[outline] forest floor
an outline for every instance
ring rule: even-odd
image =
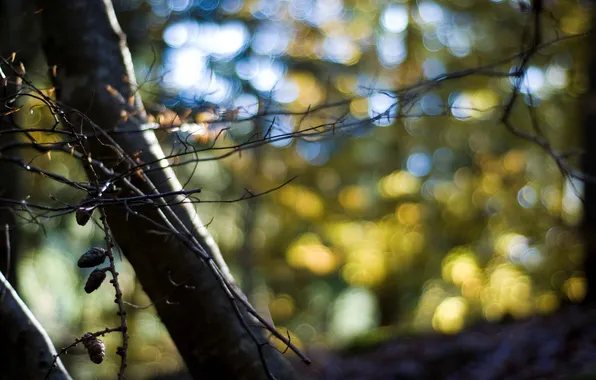
[[[497,323],[481,322],[453,335],[428,334],[391,339],[373,348],[361,348],[356,352],[342,354],[311,352],[310,356],[314,362],[307,370],[302,363],[295,363],[297,370],[302,372],[301,378],[332,380],[419,380],[423,379],[442,380],[502,380],[551,379],[596,380],[596,309],[577,306],[566,306],[549,316],[535,316],[522,320],[513,320]]]

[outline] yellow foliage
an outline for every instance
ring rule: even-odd
[[[466,316],[468,312],[468,305],[466,300],[461,297],[450,297],[443,300],[436,309],[432,319],[432,325],[435,330],[445,333],[451,334],[456,333],[463,328]]]
[[[291,244],[287,251],[286,256],[288,264],[296,268],[305,268],[318,275],[325,275],[330,273],[335,270],[339,262],[339,258],[330,249],[323,245],[316,234],[308,233],[303,235],[297,240]]]
[[[287,185],[281,189],[278,193],[281,203],[287,207],[292,208],[300,217],[307,219],[317,219],[322,215],[324,208],[324,203],[317,194],[308,188],[296,185]]]
[[[417,193],[420,189],[421,183],[420,179],[405,171],[396,171],[384,177],[379,182],[379,193],[385,198],[396,198]]]

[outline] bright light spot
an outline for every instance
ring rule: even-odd
[[[467,302],[463,297],[450,297],[442,301],[436,309],[432,319],[432,325],[435,330],[445,333],[455,333],[462,329],[464,325],[464,320],[468,310]]]
[[[198,85],[208,77],[207,60],[203,51],[190,47],[186,47],[167,51],[165,69],[166,75],[165,80],[178,88],[189,88]]]
[[[267,22],[259,25],[254,34],[252,42],[252,50],[258,54],[267,55],[279,55],[283,54],[288,44],[293,36],[292,30],[286,24],[285,26],[276,24],[271,22]]]
[[[304,20],[315,25],[323,25],[332,21],[338,20],[343,10],[343,0],[317,0],[315,6],[310,5],[312,10],[309,14],[309,18]]]
[[[404,31],[408,25],[408,7],[404,5],[391,4],[384,10],[380,18],[381,24],[386,30],[390,32],[397,33]]]
[[[464,120],[470,118],[472,114],[471,106],[471,102],[468,96],[464,94],[458,94],[455,99],[452,103],[451,107],[451,112],[453,116],[460,120]]]
[[[422,41],[424,46],[427,50],[432,52],[436,52],[442,49],[443,45],[439,39],[435,31],[427,30],[425,30],[423,35],[423,39]]]
[[[562,206],[564,213],[563,215],[565,220],[569,223],[577,223],[581,220],[582,202],[581,198],[583,194],[583,183],[578,179],[567,179],[565,182],[562,202]]]
[[[384,198],[398,198],[402,196],[415,194],[420,190],[421,184],[419,179],[408,172],[404,171],[396,171],[382,178],[379,182],[379,191]]]
[[[280,9],[280,0],[259,0],[252,3],[250,7],[251,12],[256,19],[270,19],[275,17]]]
[[[192,1],[188,0],[168,0],[168,5],[171,10],[177,12],[182,12],[186,10],[190,7]]]
[[[522,256],[521,260],[524,266],[529,269],[536,269],[541,265],[543,261],[543,257],[539,249],[535,247],[533,247],[525,250]]]
[[[203,97],[203,100],[210,102],[214,104],[220,104],[224,102],[228,97],[231,93],[232,89],[232,84],[230,80],[224,77],[218,75],[214,75],[209,79],[211,79]]]
[[[287,251],[286,256],[289,264],[296,268],[306,268],[318,275],[325,275],[335,270],[338,264],[338,259],[336,255],[320,241],[317,235],[311,233],[307,233],[291,244]]]
[[[383,34],[378,39],[377,46],[380,62],[386,66],[391,67],[401,63],[405,60],[407,53],[406,45],[403,36],[392,34]]]
[[[325,206],[324,203],[317,193],[305,187],[288,185],[282,188],[278,194],[281,204],[294,210],[297,216],[306,219],[313,220],[321,217],[324,211]],[[285,167],[284,168],[283,172],[286,173],[285,166],[282,161],[276,161]]]
[[[421,211],[422,207],[415,203],[402,203],[397,209],[395,214],[400,224],[409,225],[415,225],[419,223],[421,218]]]
[[[269,130],[268,136],[271,141],[270,144],[277,147],[281,148],[290,145],[292,141],[292,136],[287,136],[293,132],[294,123],[290,117],[286,115],[280,115],[275,118],[275,124],[267,129]]]
[[[171,12],[171,10],[166,1],[160,0],[162,1],[151,1],[150,3],[152,10],[153,13],[157,16],[166,18],[170,16]]]
[[[181,21],[170,25],[165,28],[163,36],[165,42],[170,46],[176,48],[190,45],[202,51],[206,56],[210,56],[216,59],[231,59],[246,48],[249,38],[249,34],[245,25],[239,21],[232,21],[226,22],[220,25],[209,22],[200,24],[193,21]]]
[[[585,277],[572,277],[565,282],[563,286],[565,292],[568,298],[573,302],[581,302],[585,297],[587,289],[587,285]]]
[[[375,93],[369,97],[368,101],[369,111],[369,117],[373,118],[376,125],[383,126],[387,126],[391,124],[397,113],[397,107],[398,101],[396,96],[391,93]]]
[[[282,83],[275,87],[273,91],[273,99],[280,103],[288,103],[292,102],[298,98],[300,88],[297,83],[293,80],[283,80]]]
[[[545,77],[544,73],[540,68],[535,66],[531,66],[525,70],[520,88],[520,92],[533,95],[540,91],[544,87],[545,81]],[[510,82],[514,85],[519,84],[519,78],[511,77]],[[519,68],[513,67],[509,72],[515,72]]]
[[[441,98],[438,94],[434,93],[428,93],[422,97],[420,102],[421,106],[423,112],[428,115],[433,116],[441,115],[444,110],[443,103]]]
[[[449,101],[451,112],[457,119],[464,120],[473,118],[478,119],[488,118],[492,113],[498,104],[498,97],[492,90],[484,89],[471,93],[460,93],[454,92],[450,94],[448,102]]]
[[[457,28],[451,32],[448,41],[448,45],[449,49],[454,56],[459,57],[463,57],[467,56],[470,52],[471,48],[471,42],[469,33],[470,32]]]
[[[259,64],[262,59],[255,57],[251,57],[240,60],[236,63],[236,73],[239,78],[246,80],[250,80],[255,77],[259,70]]]
[[[307,161],[311,164],[319,166],[324,164],[329,160],[330,154],[328,146],[323,142],[318,141],[316,142],[312,142],[301,140],[296,144],[296,151],[303,159]]]
[[[418,12],[422,21],[425,23],[435,24],[440,23],[443,19],[444,15],[441,6],[431,1],[427,1],[421,3],[418,8]]]
[[[254,88],[263,92],[269,92],[275,88],[276,90],[280,86],[282,86],[286,68],[284,64],[278,61],[273,61],[268,58],[262,57],[251,57],[239,61],[236,65],[236,74],[242,79],[249,80]]]
[[[374,294],[370,290],[363,288],[349,288],[340,293],[332,308],[331,326],[331,330],[334,336],[341,340],[345,340],[367,331],[376,325],[378,312]]]
[[[296,0],[289,2],[288,7],[290,15],[295,19],[301,21],[309,18],[312,13],[313,9],[312,5],[312,1],[308,0]]]
[[[547,68],[546,78],[549,83],[551,87],[561,89],[566,87],[568,82],[567,73],[566,69],[556,64],[550,65],[548,69]]]
[[[522,207],[526,208],[530,208],[534,206],[537,200],[537,193],[532,186],[525,186],[521,189],[520,189],[517,195],[518,202]]]
[[[334,62],[345,64],[349,64],[354,63],[360,57],[360,50],[353,40],[346,36],[327,36],[323,43],[323,47],[326,58]]]
[[[255,116],[258,112],[259,104],[258,100],[256,96],[251,94],[243,93],[237,97],[234,101],[234,108],[238,110],[238,119],[244,119],[249,118]]]
[[[526,71],[526,75],[524,77],[524,83],[522,87],[522,93],[535,93],[539,91],[543,88],[544,84],[544,73],[540,68],[536,67],[531,67]]]
[[[513,262],[518,263],[522,261],[523,255],[529,248],[529,239],[522,235],[514,233],[506,233],[498,238],[495,244],[495,248],[498,253],[508,258]]]
[[[251,83],[255,89],[260,91],[267,92],[273,90],[279,83],[283,78],[284,72],[285,67],[281,64],[276,62],[270,62],[270,64],[261,66],[255,77],[251,79]]]
[[[451,250],[442,263],[442,277],[447,281],[449,281],[456,285],[461,286],[471,279],[477,278],[481,275],[481,271],[476,260],[475,252],[474,252],[468,247],[462,245]]]
[[[443,74],[445,74],[446,70],[445,66],[441,60],[433,58],[427,58],[424,62],[422,66],[424,74],[428,78],[433,78]]]
[[[432,163],[430,158],[428,154],[424,153],[415,153],[410,155],[407,161],[407,167],[408,171],[414,175],[419,177],[427,175],[432,167]]]
[[[245,25],[241,22],[237,21],[231,21],[221,25],[217,34],[214,35],[210,46],[213,53],[217,58],[226,59],[232,58],[245,48],[249,35]]]
[[[192,31],[197,29],[197,25],[195,22],[185,21],[169,24],[165,29],[163,35],[164,42],[171,47],[176,48],[182,47],[186,43],[187,43],[192,33]]]
[[[243,0],[222,0],[221,6],[221,10],[222,10],[227,13],[234,13],[239,12],[242,8],[243,4]]]

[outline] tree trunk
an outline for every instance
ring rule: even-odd
[[[591,143],[596,140],[596,53],[593,48],[588,48],[587,59],[586,65],[589,83],[588,89],[583,99],[583,106],[580,108],[583,116],[583,140],[585,144],[583,153],[582,166],[583,173],[585,177],[584,184],[584,205],[583,230],[585,249],[584,271],[587,282],[587,292],[583,303],[592,304],[596,303],[596,184],[596,150]],[[596,20],[596,6],[592,6],[592,20]]]
[[[117,171],[126,169],[115,152],[116,145],[96,128],[108,131],[118,128],[133,133],[114,133],[110,136],[129,157],[134,156],[146,164],[142,167],[148,178],[143,179],[135,174],[128,179],[145,194],[164,193],[180,190],[181,186],[174,173],[165,160],[161,161],[164,155],[152,130],[140,131],[147,119],[136,87],[130,54],[109,0],[38,0],[43,20],[44,50],[50,67],[57,66],[55,80],[57,100],[63,105],[84,112],[85,117],[79,117],[65,109],[65,116],[78,130],[81,124],[88,135],[94,130],[97,137],[89,138],[87,148],[92,158],[100,158]],[[262,354],[267,365],[263,365],[259,348],[237,314],[234,305],[211,266],[212,262],[202,258],[194,251],[170,234],[155,233],[155,222],[161,223],[165,220],[152,205],[134,209],[152,220],[137,217],[121,205],[106,208],[109,225],[120,248],[133,266],[144,289],[153,301],[162,320],[173,339],[193,377],[204,379],[264,379],[273,375],[278,379],[289,379],[294,377],[292,368],[279,352],[267,346],[263,347]],[[161,208],[170,223],[182,232],[178,237],[187,235],[198,243],[216,263],[228,281],[232,280],[215,243],[191,205],[178,196],[169,196],[155,201],[179,205]],[[250,327],[260,343],[267,341],[261,327]],[[254,326],[254,321],[242,306],[237,306],[245,321]],[[136,195],[121,181],[118,185],[124,189],[118,197]],[[134,107],[128,108],[128,99],[134,96]],[[128,117],[122,118],[122,112],[127,108],[130,112]],[[186,227],[190,234],[183,233]],[[104,175],[102,181],[110,177]],[[186,286],[176,286],[182,282]]]
[[[32,379],[67,380],[71,378],[58,358],[55,366],[47,378],[46,375],[53,362],[53,356],[57,354],[53,345],[44,329],[31,313],[4,276],[0,272],[0,322],[1,332],[0,347],[1,369],[0,378],[7,379]]]
[[[15,57],[17,62],[23,62],[26,66],[32,61],[35,54],[39,49],[37,42],[39,38],[38,29],[32,19],[34,16],[32,3],[24,1],[0,0],[0,36],[10,36],[10,38],[0,38],[0,56],[4,58],[10,57],[13,52],[19,52]],[[4,273],[8,280],[14,288],[18,288],[16,273],[17,255],[20,251],[16,248],[19,232],[16,227],[14,213],[11,206],[0,203],[0,272]],[[1,64],[0,69],[6,78],[0,78],[0,80],[5,79],[5,83],[0,83],[0,142],[0,146],[15,141],[17,135],[10,133],[3,135],[2,131],[15,128],[14,118],[17,113],[11,113],[11,107],[18,107],[18,99],[11,103],[9,99],[16,94],[15,76],[11,69]],[[0,161],[0,197],[8,199],[18,199],[23,197],[19,169],[16,165]],[[8,248],[5,243],[4,230],[8,224],[12,249]]]

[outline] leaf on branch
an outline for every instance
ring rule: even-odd
[[[171,126],[177,127],[182,124],[182,120],[179,115],[175,112],[169,109],[166,109],[157,115],[157,121],[160,126],[165,127],[173,127]]]
[[[115,96],[119,94],[119,92],[110,85],[106,85],[106,89],[110,95]]]
[[[199,123],[209,122],[216,121],[220,119],[220,115],[219,114],[214,107],[211,107],[201,112],[196,115],[195,120]]]
[[[19,108],[15,108],[2,113],[2,116],[6,116],[20,111],[22,107],[17,107]]]

